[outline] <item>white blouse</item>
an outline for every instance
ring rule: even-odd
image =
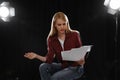
[[[63,50],[64,50],[64,40],[61,40],[59,37],[58,39],[59,41]]]

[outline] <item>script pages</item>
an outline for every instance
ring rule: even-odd
[[[82,46],[79,48],[74,48],[70,50],[66,51],[62,51],[61,53],[62,57],[63,60],[70,61],[78,61],[83,58],[84,58],[84,57],[88,51],[89,52],[90,52],[92,45],[88,45],[86,46]]]

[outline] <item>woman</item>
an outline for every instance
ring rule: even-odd
[[[85,62],[84,59],[83,59],[79,61],[73,62],[75,61],[63,61],[61,55],[61,51],[70,50],[73,48],[77,48],[82,46],[81,39],[80,41],[80,36],[78,31],[74,30],[71,29],[69,23],[67,16],[62,12],[57,12],[53,17],[51,24],[51,29],[49,34],[47,38],[48,53],[47,54],[44,58],[44,56],[41,56],[33,52],[29,52],[24,55],[24,57],[31,59],[35,59],[35,58],[40,60],[44,62],[44,63],[41,64],[39,68],[41,79],[42,80],[73,80],[80,77],[83,73],[83,66]],[[53,60],[55,56],[59,62],[57,63],[53,63]]]

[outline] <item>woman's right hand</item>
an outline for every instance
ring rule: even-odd
[[[25,53],[24,57],[28,58],[29,59],[35,59],[37,56],[37,54],[33,52],[27,52],[29,53]]]

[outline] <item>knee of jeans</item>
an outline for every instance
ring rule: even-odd
[[[84,68],[82,67],[81,66],[78,70],[79,73],[83,74],[84,72]]]
[[[59,78],[61,77],[57,76],[53,76],[55,75],[51,76],[51,80],[59,80],[63,80]]]
[[[46,70],[47,69],[49,64],[47,63],[42,63],[41,65],[40,63],[39,70],[39,71],[44,70]]]

